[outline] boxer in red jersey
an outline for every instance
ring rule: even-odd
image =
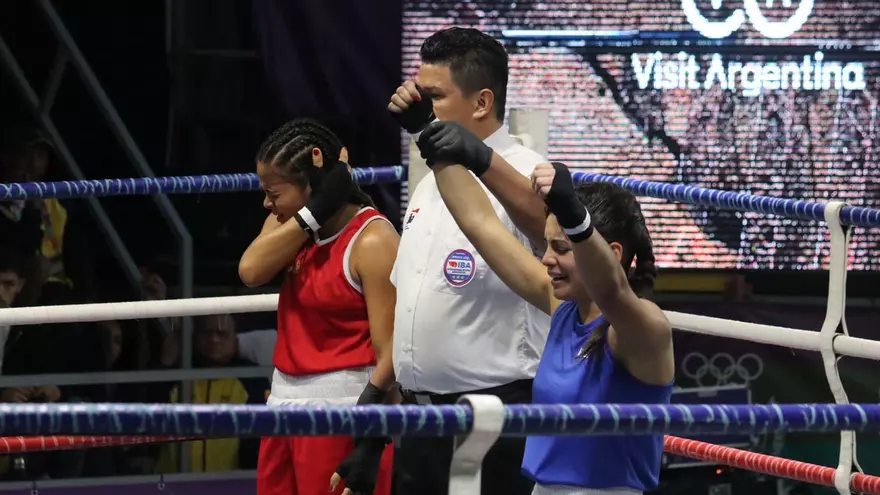
[[[284,272],[278,310],[278,336],[273,358],[275,369],[268,405],[344,405],[383,403],[394,382],[391,348],[396,291],[389,279],[400,237],[387,219],[373,208],[370,198],[353,183],[342,144],[330,130],[311,119],[297,119],[276,130],[261,147],[257,157],[257,172],[265,195],[264,206],[271,211],[261,231],[242,256],[239,267],[240,279],[250,287],[262,285]],[[257,495],[355,495],[389,495],[392,451],[386,439],[331,437],[267,437],[262,440],[259,457]]]

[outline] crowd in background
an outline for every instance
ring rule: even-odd
[[[77,228],[83,220],[76,206],[55,198],[0,202],[0,304],[3,308],[105,302],[104,293],[113,289],[103,288],[86,237]],[[163,322],[153,320],[109,321],[0,327],[0,368],[4,376],[55,373],[76,373],[180,368],[181,357],[181,320],[171,319]],[[107,448],[0,456],[0,480],[103,476],[178,471],[180,448],[189,449],[191,468],[195,472],[255,468],[259,440],[232,438],[172,444]],[[193,367],[231,367],[269,365],[275,331],[257,331],[238,337],[236,321],[229,314],[194,318]],[[0,401],[8,403],[142,402],[153,403],[178,402],[178,382],[134,384],[57,385],[0,388]],[[0,131],[0,183],[41,182],[52,167],[57,167],[52,144],[36,126],[14,125]],[[193,382],[193,403],[264,403],[270,385],[267,378],[221,378]],[[162,300],[170,296],[166,281],[155,267],[141,266],[143,290],[151,299]]]

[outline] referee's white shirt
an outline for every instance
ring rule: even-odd
[[[549,318],[509,289],[489,267],[456,224],[439,194],[433,172],[424,177],[410,196],[397,258],[390,279],[397,289],[393,346],[393,360],[397,380],[405,388],[413,391],[439,393],[459,393],[499,386],[518,380],[534,377],[549,328]],[[506,127],[502,127],[484,141],[523,175],[530,175],[537,164],[546,161],[542,156],[514,141]],[[512,233],[526,246],[530,245],[524,234],[518,231],[498,200],[488,193],[497,214]]]

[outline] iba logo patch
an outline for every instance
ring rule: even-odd
[[[463,287],[473,280],[475,273],[476,265],[474,257],[467,251],[462,249],[458,249],[451,252],[444,261],[444,277],[449,284],[454,287]]]

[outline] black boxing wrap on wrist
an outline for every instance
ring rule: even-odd
[[[355,449],[336,467],[336,472],[345,482],[346,488],[359,495],[373,494],[383,455],[387,445],[373,438],[355,439]]]
[[[311,189],[312,195],[320,191],[322,187],[322,181],[324,173],[323,169],[319,167],[313,165],[305,170],[305,174],[308,181],[309,186]]]
[[[369,381],[360,395],[356,404],[359,405],[382,404],[385,402],[387,392],[370,382]],[[390,438],[372,438],[373,441],[382,441],[384,445],[392,442]]]
[[[399,125],[410,134],[414,135],[421,132],[426,127],[436,119],[433,109],[433,104],[430,95],[417,85],[417,89],[420,95],[420,101],[415,101],[406,109],[401,112],[390,112],[392,116]]]
[[[312,192],[309,202],[295,214],[294,218],[303,230],[317,236],[319,230],[348,199],[351,192],[356,186],[347,165],[342,162],[336,162],[317,169],[322,175],[320,189]]]
[[[370,382],[368,382],[358,399],[357,405],[372,404],[380,404],[384,403],[386,395],[385,391]]]
[[[551,186],[544,199],[549,210],[556,218],[560,226],[571,240],[575,242],[582,241],[589,237],[592,233],[592,227],[589,213],[584,205],[578,199],[575,191],[570,171],[565,164],[558,162],[551,163],[556,172]]]

